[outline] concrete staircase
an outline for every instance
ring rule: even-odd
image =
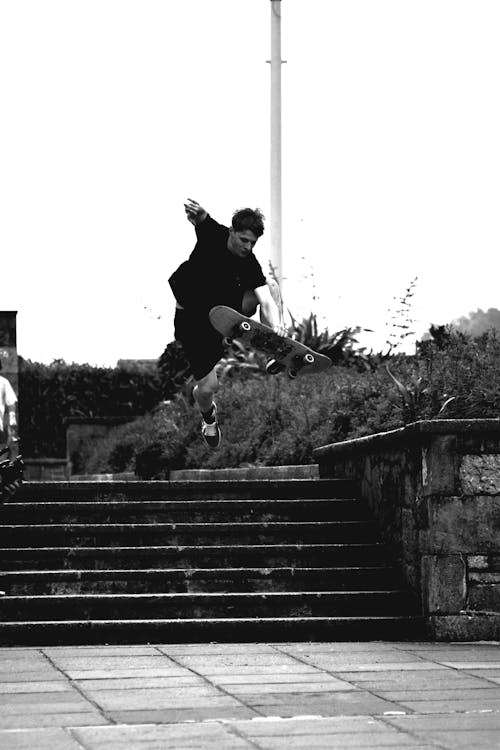
[[[0,645],[211,641],[411,639],[421,636],[422,623],[413,601],[356,492],[355,484],[345,480],[297,479],[207,479],[198,477],[167,482],[116,482],[26,483],[14,499],[0,506],[0,589],[6,593],[0,599]]]

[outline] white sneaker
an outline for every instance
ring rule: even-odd
[[[217,408],[215,402],[213,402],[213,410],[214,422],[206,422],[202,417],[202,423],[201,430],[202,436],[207,446],[213,449],[217,449],[220,445],[221,439],[221,432],[217,420]]]

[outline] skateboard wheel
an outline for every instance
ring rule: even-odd
[[[310,365],[314,363],[315,359],[313,355],[309,353],[308,353],[304,356],[303,361],[305,365]]]
[[[288,377],[291,379],[295,379],[297,376],[297,371],[292,369],[288,370]]]
[[[248,333],[251,329],[251,324],[246,321],[243,321],[240,325],[240,330],[244,333]]]

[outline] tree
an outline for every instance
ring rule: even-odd
[[[451,322],[452,326],[457,330],[471,335],[475,337],[485,333],[489,330],[494,329],[500,331],[500,310],[495,308],[489,308],[485,313],[482,309],[478,308],[476,312],[470,312],[468,316],[463,316]]]

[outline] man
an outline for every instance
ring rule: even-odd
[[[16,395],[9,381],[4,377],[0,375],[0,456],[9,452],[8,445],[18,441],[16,409],[17,399]],[[7,496],[12,496],[19,487],[21,483],[19,479],[5,479],[3,468],[10,462],[7,460],[0,463],[0,498]],[[8,477],[10,472],[6,472]]]
[[[272,297],[268,282],[252,250],[264,231],[264,217],[260,211],[247,208],[234,212],[230,228],[217,223],[195,200],[189,199],[184,205],[188,220],[195,226],[197,242],[188,260],[181,264],[168,281],[176,299],[175,336],[182,344],[191,366],[196,383],[192,393],[202,416],[201,432],[206,444],[213,449],[220,446],[221,434],[217,419],[217,409],[214,399],[218,386],[216,366],[223,355],[222,337],[209,323],[209,310],[216,305],[226,305],[248,316],[254,315],[259,304],[261,320],[279,332],[284,333],[281,312]]]
[[[17,422],[16,411],[17,397],[8,379],[0,375],[0,442],[5,444],[17,441],[18,437],[17,432]],[[0,371],[2,368],[1,361],[0,363]]]

